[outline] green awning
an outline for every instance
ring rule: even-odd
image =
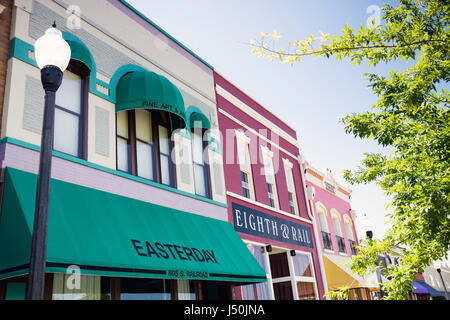
[[[47,250],[47,272],[66,272],[67,266],[76,265],[81,269],[81,273],[108,276],[213,280],[241,282],[261,282],[266,280],[265,273],[235,231],[230,223],[185,212],[53,179],[51,183],[50,205]],[[5,182],[0,225],[0,279],[28,273],[34,215],[37,175],[11,168],[7,168],[5,174]]]
[[[186,125],[186,114],[183,97],[177,87],[166,78],[153,72],[147,71],[134,71],[126,74],[119,80],[116,91],[116,112],[135,109],[151,109],[169,112],[172,122],[173,129],[183,129]]]
[[[194,106],[190,106],[187,110],[186,115],[188,120],[189,126],[188,130],[190,131],[190,129],[198,127],[203,128],[208,130],[212,128],[210,122],[208,118],[198,107]]]

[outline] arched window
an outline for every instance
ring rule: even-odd
[[[86,158],[86,149],[85,134],[87,127],[86,118],[87,100],[89,89],[89,78],[90,70],[83,62],[72,59],[63,74],[63,80],[56,95],[55,102],[55,118],[54,141],[54,150],[84,159]]]
[[[332,250],[332,246],[331,235],[329,231],[327,220],[327,211],[324,205],[320,202],[316,202],[315,206],[316,208],[317,216],[319,221],[319,225],[322,237],[322,238],[324,249]]]
[[[339,212],[336,212],[338,211],[334,208],[330,210],[331,215],[334,229],[338,246],[338,250],[342,253],[346,253],[346,247],[344,238],[342,233],[341,224],[341,218]]]
[[[117,75],[113,77],[116,88],[116,138],[117,146],[116,151],[117,169],[138,176],[172,187],[176,187],[175,168],[171,155],[173,147],[172,134],[174,130],[185,128],[185,108],[183,98],[178,88],[165,77],[136,66],[125,66],[116,71]]]
[[[346,214],[344,214],[344,223],[347,236],[348,240],[352,255],[357,255],[357,250],[355,246],[356,244],[354,237],[353,230],[353,224],[351,218]]]

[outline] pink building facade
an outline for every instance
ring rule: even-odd
[[[319,246],[314,235],[313,221],[308,211],[304,181],[298,160],[299,156],[299,149],[295,130],[290,127],[215,71],[214,76],[218,113],[218,126],[221,136],[224,166],[225,182],[228,210],[228,219],[266,272],[268,282],[238,287],[235,290],[236,299],[249,300],[255,299],[296,300],[323,299],[324,289],[317,250]]]
[[[319,240],[318,250],[322,261],[323,270],[325,273],[324,286],[326,291],[333,291],[345,287],[349,288],[349,300],[367,300],[371,299],[371,291],[377,289],[377,282],[373,281],[372,277],[364,279],[354,275],[343,263],[349,260],[353,255],[357,255],[357,247],[359,243],[354,221],[356,217],[355,211],[351,209],[351,190],[336,181],[331,171],[327,169],[323,171],[318,170],[305,161],[301,164],[305,172],[305,177],[309,198],[309,204],[314,218]]]

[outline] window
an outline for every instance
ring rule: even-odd
[[[268,195],[269,203],[270,206],[275,208],[275,197],[273,189],[273,184],[269,183],[266,183],[267,191]]]
[[[262,156],[266,181],[266,185],[269,203],[270,206],[274,208],[278,208],[278,201],[276,189],[275,176],[274,170],[273,166],[272,155],[271,151],[264,147],[262,147]]]
[[[109,284],[108,282],[109,278],[91,275],[78,275],[79,279],[75,281],[74,275],[67,273],[54,273],[53,278],[53,285],[52,300],[110,300]]]
[[[293,300],[293,295],[290,271],[289,268],[288,257],[286,252],[282,252],[280,253],[270,254],[269,256],[271,273],[273,284],[274,296],[275,300]]]
[[[323,245],[324,249],[332,250],[332,246],[331,235],[329,232],[327,220],[327,216],[326,209],[322,203],[318,202],[315,205],[318,219],[319,221],[319,225],[321,232]]]
[[[241,286],[242,300],[269,300],[271,296],[270,288],[271,278],[270,270],[268,268],[268,263],[266,259],[265,252],[264,254],[262,246],[253,244],[247,244],[247,246],[250,251],[260,265],[262,269],[266,271],[266,276],[268,280],[265,282],[255,284],[245,285]]]
[[[136,134],[136,151],[137,171],[137,175],[144,178],[151,180],[155,180],[155,167],[154,163],[155,153],[153,140],[152,127],[152,120],[150,111],[140,109],[142,110],[135,110]]]
[[[120,278],[120,300],[171,300],[171,281],[164,279],[154,279],[132,278]]]
[[[163,112],[142,109],[123,111],[116,113],[117,170],[123,171],[146,179],[170,186],[174,186],[173,165],[171,158],[171,151],[172,147],[170,127],[167,114],[166,116]]]
[[[192,280],[187,280],[177,279],[178,300],[196,300],[197,296],[196,297],[195,286],[195,282]]]
[[[248,180],[248,175],[246,172],[242,171],[241,172],[241,183],[243,196],[247,198],[250,198],[250,192]]]
[[[129,133],[128,124],[128,111],[122,111],[117,113],[116,118],[117,126],[117,169],[126,172],[131,173],[131,150]]]
[[[338,248],[339,252],[344,253],[346,253],[346,250],[345,241],[343,237],[341,228],[340,223],[340,218],[339,214],[335,209],[331,209],[332,220],[334,229],[335,231]]]
[[[250,161],[249,149],[249,145],[250,139],[244,135],[241,131],[236,131],[237,143],[237,153],[238,157],[237,157],[240,168],[240,172],[242,193],[243,196],[249,199],[254,199],[254,193],[252,181],[252,173]]]
[[[287,186],[289,202],[290,209],[290,213],[293,214],[298,215],[298,208],[296,196],[295,189],[294,181],[292,171],[293,164],[288,160],[287,159],[283,159],[284,164],[284,168]]]
[[[310,255],[305,253],[296,252],[295,256],[292,257],[293,267],[294,267],[295,279],[297,286],[298,300],[316,300],[315,280],[313,270],[313,266]]]
[[[172,185],[172,169],[170,149],[171,149],[169,132],[168,128],[158,124],[159,141],[160,161],[160,183],[167,185]]]
[[[85,136],[83,132],[86,125],[84,119],[87,107],[85,100],[87,94],[89,69],[82,63],[72,59],[67,69],[63,74],[63,80],[59,88],[55,98],[55,116],[54,139],[54,150],[62,152],[80,158],[85,158],[83,137]]]
[[[192,132],[192,152],[194,173],[195,194],[205,197],[209,197],[208,168],[205,159],[207,152],[204,152],[206,146],[203,140],[203,136],[194,130]]]
[[[344,215],[344,223],[347,236],[349,242],[349,246],[351,250],[352,255],[357,255],[356,243],[354,240],[353,232],[352,227],[352,223],[350,219],[347,215]]]

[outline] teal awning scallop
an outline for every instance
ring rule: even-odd
[[[188,127],[189,130],[193,128],[198,127],[203,128],[208,130],[211,129],[211,125],[209,120],[208,118],[198,107],[194,106],[190,106],[187,110],[187,117],[189,128]]]
[[[180,129],[186,127],[186,114],[183,97],[177,87],[165,77],[149,71],[134,71],[126,74],[119,80],[116,91],[116,112],[127,110],[140,109],[150,109],[164,111],[169,113],[172,120],[173,129]]]

